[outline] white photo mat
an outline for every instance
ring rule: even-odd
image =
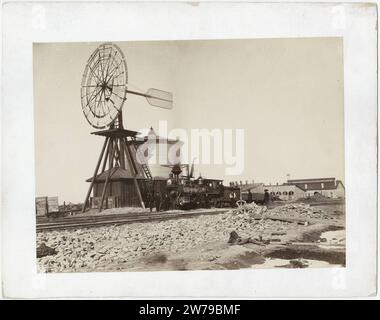
[[[2,129],[2,273],[3,293],[5,297],[221,297],[229,298],[274,297],[347,297],[368,296],[376,294],[377,265],[377,29],[377,9],[375,5],[359,4],[234,3],[154,3],[102,2],[94,3],[78,2],[54,3],[21,2],[3,4]],[[35,182],[34,169],[33,70],[32,48],[34,42],[87,42],[147,40],[223,39],[313,37],[343,37],[344,47],[345,174],[346,189],[347,257],[346,268],[312,269],[270,269],[211,271],[133,272],[37,274],[36,262],[34,188]]]

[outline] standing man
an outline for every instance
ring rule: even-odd
[[[252,203],[253,201],[253,196],[251,191],[249,188],[247,198],[247,203]]]
[[[163,207],[163,211],[167,211],[169,210],[170,202],[169,195],[166,193],[165,193],[163,198],[163,202],[162,207]]]
[[[161,194],[158,192],[157,191],[155,198],[156,213],[157,212],[159,212],[161,208]]]
[[[230,201],[230,205],[231,207],[235,207],[236,199],[236,194],[235,192],[231,192],[229,195]]]
[[[265,188],[264,193],[264,205],[268,205],[270,201],[270,195],[267,188],[266,190]]]
[[[154,194],[152,191],[151,193],[147,193],[149,194],[149,199],[148,197],[149,204],[150,212],[152,212],[154,207],[155,202],[154,201]]]

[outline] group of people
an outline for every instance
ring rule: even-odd
[[[264,191],[264,196],[262,202],[264,205],[268,205],[269,204],[271,200],[271,195],[270,197],[269,191],[270,190],[266,189]],[[254,201],[252,192],[249,190],[248,189],[247,199],[247,203],[252,203]]]
[[[158,192],[148,193],[147,198],[147,204],[149,207],[151,213],[155,208],[156,212],[171,210],[171,203],[169,195],[167,193],[163,194],[157,191]]]

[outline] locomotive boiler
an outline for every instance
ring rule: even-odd
[[[165,183],[160,189],[155,191],[161,193],[161,196],[169,209],[181,209],[186,210],[200,208],[211,208],[236,207],[236,201],[240,199],[240,188],[235,186],[223,186],[223,180],[217,179],[207,179],[200,176],[194,180],[193,175],[193,165],[190,171],[188,165],[174,165],[169,177]],[[187,168],[187,175],[181,175],[183,166]]]

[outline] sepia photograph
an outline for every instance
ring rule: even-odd
[[[33,64],[36,248],[38,273],[216,270],[302,268],[346,268],[346,244],[343,37],[338,37],[150,41],[33,43]]]
[[[378,88],[378,5],[369,3],[308,3],[233,1],[166,2],[156,1],[70,1],[50,2],[10,0],[2,6],[3,14],[1,138],[1,254],[0,273],[3,299],[178,299],[180,306],[146,303],[131,311],[130,315],[185,314],[185,305],[193,305],[191,312],[200,312],[195,299],[323,299],[372,298],[378,295]],[[205,313],[219,311],[236,315],[249,307],[239,304],[205,303]]]

